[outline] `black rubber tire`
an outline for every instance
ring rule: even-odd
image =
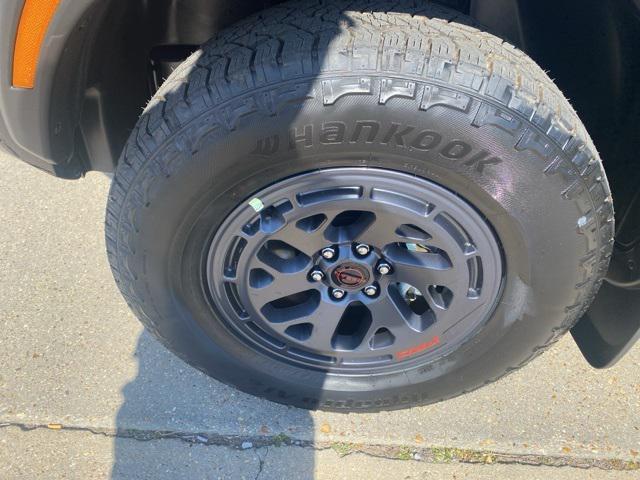
[[[144,325],[166,346],[190,364],[217,379],[255,395],[301,407],[347,411],[392,409],[438,401],[478,388],[527,363],[569,329],[592,301],[607,267],[613,240],[613,213],[610,192],[598,154],[574,110],[545,73],[526,55],[496,37],[470,26],[470,20],[440,6],[404,7],[401,1],[394,12],[380,12],[380,2],[351,2],[343,9],[340,2],[301,1],[283,4],[242,21],[206,44],[174,71],[145,109],[121,157],[110,192],[105,226],[109,259],[119,288]],[[502,243],[506,273],[501,300],[484,326],[457,351],[422,366],[394,374],[371,376],[338,376],[279,362],[247,347],[223,326],[202,289],[202,254],[216,229],[230,211],[256,191],[280,179],[301,172],[339,166],[371,166],[413,173],[459,193],[486,216]],[[428,129],[441,137],[437,143],[418,133]]]

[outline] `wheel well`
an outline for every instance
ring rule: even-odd
[[[523,42],[522,49],[544,68],[570,101],[585,125],[603,160],[616,208],[616,237],[619,238],[622,225],[621,219],[626,215],[626,209],[631,203],[640,182],[640,169],[633,167],[640,145],[638,126],[640,119],[640,58],[636,50],[640,42],[640,3],[632,0],[555,0],[551,11],[548,2],[534,2],[519,0]],[[637,224],[633,229],[635,237],[640,236]]]
[[[633,195],[639,180],[631,164],[640,145],[640,137],[633,130],[640,119],[640,88],[637,80],[640,73],[640,58],[632,51],[640,42],[640,21],[638,5],[631,0],[556,0],[551,11],[548,3],[523,0],[443,0],[439,2],[470,15],[490,30],[513,43],[534,58],[550,75],[569,98],[584,122],[604,160],[618,209]],[[227,26],[255,12],[276,4],[283,0],[250,0],[239,2],[224,0],[111,0],[90,14],[94,16],[92,40],[68,49],[78,59],[84,58],[82,81],[75,90],[53,101],[66,104],[53,109],[54,113],[67,109],[69,104],[78,105],[70,114],[79,128],[75,129],[76,154],[88,170],[112,171],[122,148],[153,91],[171,69],[199,45]],[[78,70],[77,62],[69,61],[58,76],[61,86],[69,82],[69,74]],[[397,2],[389,2],[390,8]]]
[[[64,129],[75,133],[57,139],[59,151],[64,151],[70,141],[74,143],[74,160],[83,164],[83,170],[113,171],[119,155],[139,116],[157,86],[176,64],[185,58],[189,53],[225,27],[253,13],[280,2],[276,0],[251,0],[240,2],[224,0],[112,0],[108,2],[96,1],[70,38],[66,48],[66,54],[57,67],[55,95],[52,101],[52,125],[76,125],[76,127]],[[85,29],[91,29],[91,35],[87,38]]]

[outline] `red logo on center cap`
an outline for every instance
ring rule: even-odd
[[[341,286],[353,288],[357,288],[366,284],[369,279],[369,275],[366,269],[356,264],[344,264],[337,267],[333,272],[334,281]]]

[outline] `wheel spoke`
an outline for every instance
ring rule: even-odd
[[[383,327],[388,328],[399,325],[406,325],[403,314],[396,304],[388,295],[385,294],[380,296],[377,300],[367,305],[372,315],[372,329],[376,330]]]
[[[375,301],[367,305],[372,315],[372,322],[360,346],[356,349],[366,355],[370,355],[375,351],[380,351],[384,349],[372,349],[371,342],[376,333],[382,328],[385,328],[392,332],[395,330],[400,331],[404,329],[408,329],[401,312],[388,295],[383,295]],[[395,337],[398,335],[392,333]],[[391,347],[393,343],[388,346]]]
[[[447,287],[453,291],[456,291],[463,280],[453,266],[444,266],[434,258],[429,258],[429,256],[438,254],[417,254],[415,255],[399,256],[393,259],[394,277],[397,281],[405,283],[415,287],[423,294],[431,285],[442,285]]]
[[[282,273],[261,262],[255,262],[260,264],[259,268],[269,272],[274,281],[263,287],[257,288],[251,287],[249,288],[252,299],[256,304],[261,306],[280,298],[286,297],[317,287],[317,284],[309,280],[307,269],[292,273]]]
[[[322,352],[330,353],[334,350],[331,341],[338,325],[347,306],[347,302],[334,302],[330,300],[322,300],[313,315],[307,320],[314,325],[312,334],[310,338],[307,342],[308,346]]]
[[[376,220],[365,230],[357,236],[356,242],[372,245],[378,245],[383,246],[391,243],[403,241],[403,238],[395,232],[399,225],[398,219],[389,213],[376,213]]]
[[[280,240],[286,243],[307,255],[307,256],[311,257],[329,243],[322,235],[322,229],[320,229],[310,232],[305,231],[299,228],[293,223],[289,223],[276,233],[270,237],[271,239]]]
[[[395,338],[393,345],[401,345],[412,344],[420,334],[410,328],[406,319],[409,316],[414,315],[407,306],[398,305],[389,295],[381,299],[371,308],[374,319],[377,318],[376,324],[376,330],[383,327],[388,329]]]

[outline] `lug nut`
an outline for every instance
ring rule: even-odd
[[[362,256],[364,256],[368,255],[370,251],[370,247],[368,245],[364,244],[358,244],[355,249],[358,254]]]
[[[324,273],[320,270],[316,269],[317,270],[313,270],[310,274],[310,278],[314,281],[317,282],[322,281],[324,277]]]
[[[366,287],[365,287],[363,291],[364,291],[365,295],[372,297],[376,295],[378,291],[378,288],[374,285],[370,285]]]
[[[346,293],[344,290],[337,288],[331,290],[331,294],[335,299],[339,300],[345,297]]]
[[[334,258],[336,253],[334,249],[330,247],[326,247],[328,248],[324,248],[321,252],[322,257],[328,260],[332,259]]]
[[[378,273],[382,275],[386,275],[390,273],[391,271],[391,265],[385,262],[380,262],[377,267],[377,269]]]

